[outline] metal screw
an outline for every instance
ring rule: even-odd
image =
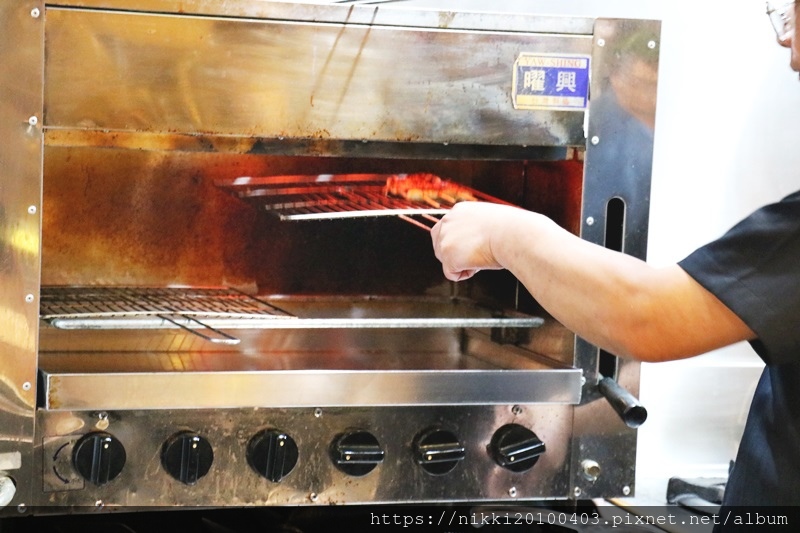
[[[590,141],[592,145],[598,145],[600,141],[599,137],[597,136],[593,136]]]
[[[589,216],[588,218],[587,216],[586,223],[589,227],[590,226],[594,225],[595,221],[595,220],[593,217]]]
[[[37,210],[37,207],[34,205],[32,205],[28,207],[27,212],[32,215],[36,214]]]
[[[627,496],[631,494],[631,490],[630,486],[627,485],[623,487],[622,490],[623,495]]]
[[[519,415],[523,412],[523,408],[522,407],[518,405],[514,405],[511,409],[511,412],[515,415]]]
[[[96,508],[101,509],[104,507],[104,502],[101,500],[96,500],[95,505]]]
[[[98,412],[96,415],[99,420],[107,420],[108,418],[108,413],[106,412]]]
[[[33,294],[27,294],[24,299],[26,303],[30,303],[34,302],[35,298]]]
[[[36,126],[38,123],[38,117],[34,116],[29,117],[28,122],[29,125],[32,126]]]
[[[577,498],[581,496],[582,492],[581,488],[579,487],[575,487],[573,491],[573,495]]]
[[[649,41],[647,45],[649,49],[654,49],[656,46],[656,42],[651,40],[652,41]]]
[[[18,503],[17,509],[18,513],[24,513],[27,511],[27,507],[25,503],[20,503],[19,505]]]
[[[322,416],[323,412],[324,411],[320,408],[315,408],[314,413],[314,417],[319,418]]]
[[[25,391],[29,391],[31,388],[31,383],[29,382],[24,382],[22,385],[22,389]]]
[[[517,490],[515,487],[511,487],[508,491],[509,496],[512,497],[512,498],[517,496]]]
[[[33,8],[30,13],[33,18],[38,18],[40,15],[41,14],[39,8]]]
[[[319,497],[317,493],[313,492],[309,494],[309,498],[312,502],[316,502],[317,501]]]
[[[605,41],[603,38],[599,38],[597,41],[597,45],[600,47],[602,47],[605,45]]]

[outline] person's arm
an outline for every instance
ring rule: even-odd
[[[447,278],[456,281],[469,278],[481,269],[507,269],[519,279],[537,301],[556,319],[582,338],[616,355],[647,361],[661,361],[689,357],[740,341],[756,338],[753,331],[713,295],[676,265],[663,268],[655,268],[640,260],[585,241],[566,231],[542,215],[512,207],[474,202],[463,202],[455,206],[432,230],[434,250]]]

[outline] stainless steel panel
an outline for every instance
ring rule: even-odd
[[[410,9],[404,6],[393,6],[320,5],[285,2],[241,0],[228,0],[224,2],[210,2],[206,0],[129,0],[124,3],[124,9],[128,11],[225,16],[229,17],[269,19],[289,21],[308,21],[371,26],[375,25],[457,30],[498,31],[588,35],[592,33],[594,19],[584,17],[538,16],[534,14],[518,13],[449,11]],[[113,0],[56,0],[47,4],[53,5],[102,9],[120,9],[120,2]]]
[[[654,135],[654,128],[660,41],[660,23],[656,21],[635,20],[598,19],[596,25],[592,67],[593,73],[585,165],[582,238],[605,245],[608,202],[615,197],[622,200],[625,206],[625,219],[622,252],[641,258],[646,258],[647,235]]]
[[[464,407],[378,407],[366,408],[195,410],[172,411],[40,412],[43,440],[41,472],[47,472],[40,505],[50,506],[50,512],[64,512],[63,505],[87,506],[93,510],[112,511],[153,506],[331,505],[362,502],[389,503],[496,500],[509,502],[543,498],[568,497],[567,469],[571,432],[569,405],[501,405]],[[117,478],[100,487],[79,478],[69,458],[76,440],[87,432],[103,430],[121,441],[128,455],[124,468]],[[208,474],[192,486],[180,484],[166,473],[160,462],[160,448],[171,435],[180,430],[197,431],[213,445],[214,459]],[[265,428],[276,428],[293,438],[298,448],[298,465],[277,484],[257,475],[248,465],[245,455],[248,439]],[[532,469],[517,474],[498,466],[486,451],[493,434],[500,426],[514,422],[530,429],[546,444],[546,451]],[[352,429],[371,431],[385,451],[384,461],[368,474],[358,477],[348,476],[332,465],[328,449],[337,435]],[[432,426],[452,431],[466,449],[464,459],[447,475],[430,475],[414,461],[412,443],[416,435]],[[59,454],[47,453],[57,445],[62,448]],[[59,485],[54,477],[54,467],[63,481]]]
[[[574,411],[573,425],[572,492],[575,498],[590,498],[620,496],[630,496],[635,494],[637,431],[627,426],[613,410],[608,401],[603,398],[592,395],[589,400],[576,407]],[[640,363],[632,361],[620,361],[617,381],[632,394],[638,396],[639,371]],[[597,476],[588,475],[591,471],[598,472]],[[593,464],[597,465],[595,470],[590,469]]]
[[[439,370],[382,370],[378,371],[316,370],[265,372],[248,371],[206,372],[105,373],[95,374],[72,372],[53,374],[43,370],[45,409],[52,410],[195,409],[241,407],[397,406],[441,405],[489,405],[511,403],[553,403],[576,404],[580,401],[581,374],[580,370]]]
[[[428,352],[418,356],[401,352],[388,354],[337,352],[331,345],[331,351],[321,354],[275,354],[239,355],[232,353],[158,355],[106,353],[95,355],[88,353],[51,353],[43,362],[43,395],[46,408],[52,410],[90,409],[176,409],[226,407],[287,407],[389,405],[451,405],[518,403],[562,403],[575,404],[580,401],[581,371],[573,369],[549,369],[541,365],[521,370],[496,368],[478,358],[453,356]]]
[[[43,8],[34,2],[22,3],[10,0],[2,0],[0,4],[0,54],[3,58],[3,67],[0,71],[0,288],[0,415],[0,457],[16,457],[0,475],[10,475],[16,481],[17,493],[9,505],[14,508],[29,501],[32,464],[36,378],[39,279],[40,275],[40,234],[42,139],[41,121],[42,117]]]
[[[229,135],[260,138],[361,140],[448,144],[565,146],[584,144],[582,111],[515,111],[511,99],[514,63],[521,52],[589,54],[591,37],[556,34],[477,32],[399,27],[141,14],[50,8],[47,13],[45,85],[46,127],[111,131],[141,131]],[[415,58],[413,68],[395,68],[411,56]]]
[[[592,70],[592,98],[588,120],[582,212],[581,238],[611,248],[609,231],[621,231],[620,251],[644,259],[646,255],[656,95],[660,42],[660,22],[647,20],[598,19],[595,25]],[[627,427],[614,415],[606,401],[597,394],[596,385],[600,377],[599,350],[581,339],[576,339],[576,362],[583,368],[586,379],[581,404],[575,410],[575,442],[572,466],[575,497],[591,497],[615,495],[628,496],[635,492],[636,431]],[[639,393],[639,362],[618,360],[614,379],[635,396]],[[607,228],[611,200],[619,200],[624,207],[619,228]],[[598,464],[602,474],[595,479],[585,474],[585,461]],[[605,420],[599,428],[596,420]]]

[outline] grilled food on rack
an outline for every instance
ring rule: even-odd
[[[388,178],[384,189],[386,195],[399,197],[412,201],[424,202],[439,208],[442,203],[453,204],[462,201],[473,201],[478,200],[468,188],[428,173],[416,173],[404,175],[393,175]]]

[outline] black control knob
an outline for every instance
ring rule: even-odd
[[[356,430],[339,435],[331,444],[330,453],[333,463],[341,470],[350,476],[363,476],[375,469],[384,459],[384,451],[376,437],[367,431]]]
[[[517,424],[508,424],[498,429],[494,434],[488,447],[489,453],[498,465],[515,472],[521,472],[532,468],[546,449],[545,445],[532,430]]]
[[[118,439],[106,432],[94,432],[85,435],[78,440],[73,448],[72,457],[73,465],[83,478],[98,486],[103,485],[114,479],[121,473],[126,461],[126,453],[124,447]]]
[[[432,428],[421,433],[415,438],[413,448],[416,461],[427,472],[436,475],[443,475],[454,469],[465,457],[465,449],[456,435],[449,431],[436,428]]]
[[[294,469],[298,459],[298,449],[294,440],[284,432],[274,429],[268,429],[258,433],[249,441],[247,449],[247,459],[249,464],[257,473],[271,481],[276,483],[280,481]]]
[[[184,484],[193,485],[209,471],[213,462],[213,452],[212,447],[208,440],[194,432],[184,431],[171,436],[162,446],[161,458],[162,466],[172,477]]]

